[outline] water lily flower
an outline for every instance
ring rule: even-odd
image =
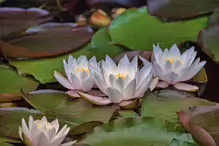
[[[170,49],[171,50],[165,49],[163,52],[162,49],[158,46],[153,46],[154,48],[154,58],[155,60],[153,61],[154,69],[157,75],[161,81],[157,84],[158,87],[165,88],[171,85],[180,90],[189,91],[197,91],[199,88],[196,86],[187,84],[181,82],[187,81],[194,77],[203,67],[206,63],[206,61],[201,61],[200,63],[200,58],[195,59],[197,53],[198,52],[194,51],[194,47],[192,47],[186,51],[182,54],[181,53],[177,46],[177,45],[174,44]]]
[[[74,91],[78,91],[79,90],[85,92],[89,92],[94,87],[95,83],[93,79],[92,75],[89,68],[88,69],[88,64],[89,64],[100,71],[100,65],[97,61],[95,56],[93,57],[88,61],[87,57],[83,55],[82,55],[77,59],[76,59],[70,55],[68,59],[68,63],[64,60],[63,59],[64,67],[67,78],[63,76],[63,75],[56,71],[55,70],[54,75],[56,79],[61,85],[70,90],[69,92],[66,92],[72,96],[77,97],[78,97],[77,93]]]
[[[51,122],[52,123],[48,122],[46,117],[43,117],[40,121],[39,119],[34,121],[33,117],[31,116],[29,116],[28,126],[26,123],[24,119],[22,117],[22,124],[19,128],[19,133],[20,137],[24,143],[28,146],[72,146],[76,141],[69,142],[62,144],[61,144],[68,133],[70,129],[66,124],[59,132],[59,123],[57,119]]]
[[[102,70],[98,70],[90,65],[91,72],[93,73],[95,82],[99,89],[109,97],[107,98],[106,98],[95,96],[80,92],[79,93],[81,96],[95,104],[100,105],[104,105],[112,103],[121,104],[128,101],[142,97],[143,95],[149,87],[151,83],[152,77],[152,64],[148,62],[148,64],[145,64],[140,70],[138,67],[138,56],[135,56],[131,63],[126,54],[119,62],[118,65],[108,56],[106,56],[106,60],[102,62]]]

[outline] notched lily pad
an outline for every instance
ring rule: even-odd
[[[65,93],[60,91],[46,90],[38,90],[40,91],[35,91],[29,94],[23,94],[25,100],[35,108],[38,110],[42,111],[46,116],[53,118],[57,118],[63,123],[69,124],[70,125],[72,129],[71,134],[81,134],[88,131],[97,125],[101,123],[105,123],[109,121],[114,115],[115,113],[119,108],[118,106],[102,106],[98,107],[91,104],[85,100],[81,98],[76,100],[70,101]],[[82,123],[84,126],[80,126]],[[74,128],[76,128],[75,130],[74,132]],[[101,115],[100,113],[101,110]],[[87,123],[88,125],[85,124]]]
[[[197,0],[179,0],[181,1],[175,0],[149,0],[147,1],[148,7],[148,9],[151,15],[156,16],[163,17],[161,18],[168,19],[179,20],[188,18],[195,17],[211,12],[215,9],[219,7],[219,4],[217,0],[201,0],[203,1]]]
[[[168,48],[172,46],[172,44],[179,44],[183,42],[188,40],[195,41],[200,30],[201,30],[206,26],[207,22],[207,17],[200,18],[192,20],[181,22],[177,22],[165,23],[161,21],[155,17],[149,15],[145,7],[137,9],[133,8],[128,10],[112,22],[112,23],[109,27],[109,33],[111,37],[113,44],[117,44],[122,45],[132,50],[144,50],[151,51],[153,47],[153,44],[157,44],[160,43],[161,47]]]
[[[20,92],[21,89],[27,92],[34,91],[37,87],[39,83],[33,79],[28,77],[18,75],[16,71],[8,66],[6,65],[0,65],[0,102],[12,101],[21,99]]]
[[[27,120],[29,116],[30,115],[34,116],[32,117],[40,118],[42,117],[41,112],[40,112],[36,110],[30,110],[26,108],[0,108],[0,115],[1,119],[0,126],[0,135],[6,137],[17,140],[21,140],[20,139],[18,132],[18,128],[21,124],[21,119],[23,118]]]
[[[218,42],[219,38],[219,25],[215,25],[215,26],[210,27],[201,31],[199,37],[199,44],[201,45],[201,49],[210,57],[215,61],[218,63],[219,61],[219,40]]]
[[[39,24],[47,20],[49,20],[49,17],[47,17],[49,13],[48,11],[42,9],[36,8],[31,8],[27,9],[17,8],[4,7],[0,8],[0,22],[1,20],[0,27],[1,28],[0,32],[2,39],[9,37],[9,35],[13,35],[12,34],[24,31],[28,28]]]
[[[137,146],[152,146],[171,145],[173,141],[177,140],[181,142],[181,143],[185,143],[196,144],[191,135],[187,133],[183,133],[178,131],[175,131],[168,127],[174,127],[175,124],[167,121],[165,123],[163,120],[155,118],[126,118],[124,119],[119,119],[106,124],[100,127],[95,128],[93,132],[89,134],[80,142],[78,143],[84,144],[88,144],[92,146]]]
[[[1,43],[1,48],[4,55],[8,57],[19,58],[29,58],[46,57],[58,55],[70,52],[72,52],[84,45],[90,40],[93,34],[93,31],[88,27],[75,28],[75,24],[67,23],[66,25],[65,23],[61,24],[57,23],[49,23],[47,24],[43,24],[39,26],[31,28],[26,31],[27,35],[23,36],[23,37],[12,40],[6,43],[4,42]]]

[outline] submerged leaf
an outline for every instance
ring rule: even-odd
[[[152,50],[154,44],[160,43],[163,48],[170,47],[174,44],[178,44],[188,40],[195,41],[200,30],[204,28],[207,21],[207,17],[201,18],[196,19],[188,21],[180,22],[165,23],[161,21],[155,17],[151,16],[147,13],[147,11],[144,7],[137,9],[130,9],[123,13],[123,14],[113,21],[109,28],[109,33],[111,37],[113,44],[117,44],[122,45],[130,49],[135,50]]]

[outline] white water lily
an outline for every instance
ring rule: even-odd
[[[143,95],[149,87],[151,83],[152,77],[152,64],[148,62],[148,64],[145,64],[140,70],[138,67],[138,56],[134,56],[136,57],[130,62],[127,56],[126,55],[119,61],[118,65],[108,56],[106,56],[106,60],[102,62],[102,71],[92,67],[93,66],[90,67],[92,72],[94,76],[95,82],[99,89],[109,97],[110,98],[106,98],[88,95],[89,94],[79,92],[80,95],[90,101],[94,103],[99,105],[103,105],[111,103],[120,103],[123,101],[129,101],[129,100],[138,98],[143,96]]]
[[[93,79],[92,75],[89,68],[88,69],[88,64],[89,64],[100,71],[100,67],[99,62],[98,64],[95,56],[93,57],[88,61],[87,57],[83,55],[82,55],[77,59],[76,59],[70,55],[68,59],[68,63],[64,60],[63,59],[64,67],[67,78],[63,76],[63,75],[56,71],[55,70],[54,75],[56,79],[61,85],[70,90],[72,91],[67,92],[73,96],[77,96],[75,90],[79,90],[84,92],[88,92],[89,91],[94,87],[95,83]]]
[[[200,63],[200,58],[195,59],[197,53],[198,52],[194,51],[194,47],[192,47],[186,51],[182,54],[181,54],[179,49],[178,49],[177,45],[174,44],[170,49],[171,50],[165,49],[163,52],[162,49],[158,46],[154,46],[154,58],[155,60],[153,61],[154,69],[157,75],[161,81],[158,83],[158,87],[165,88],[171,85],[180,90],[191,91],[197,91],[199,88],[197,86],[191,85],[184,83],[180,83],[186,81],[187,81],[194,77],[203,67],[206,63],[206,61],[201,61]]]
[[[59,123],[57,119],[51,122],[52,123],[48,122],[46,117],[44,117],[40,120],[34,120],[32,116],[29,116],[28,126],[26,123],[24,119],[22,117],[22,124],[19,128],[19,133],[20,137],[24,142],[27,146],[72,146],[76,141],[69,142],[62,144],[61,144],[65,138],[68,133],[70,129],[66,124],[59,132]]]

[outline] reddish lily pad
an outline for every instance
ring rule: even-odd
[[[203,1],[197,0],[155,0],[148,0],[148,9],[151,15],[161,17],[165,19],[165,18],[177,20],[189,18],[198,16],[214,11],[214,9],[218,8],[219,6],[219,4],[217,0],[201,0]]]
[[[159,42],[161,46],[165,48],[169,48],[174,44],[179,44],[188,40],[195,41],[200,30],[201,30],[206,26],[207,22],[207,17],[200,18],[188,21],[180,22],[165,23],[161,21],[155,17],[149,15],[145,7],[137,9],[133,8],[128,10],[112,22],[109,28],[109,32],[113,44],[117,44],[122,45],[132,50],[144,50],[151,51],[153,47],[153,44],[158,44]]]
[[[21,119],[24,118],[27,120],[30,114],[31,115],[34,117],[38,117],[40,118],[42,116],[40,112],[35,110],[30,110],[26,108],[0,108],[0,115],[1,119],[0,126],[0,135],[5,137],[17,140],[21,140],[20,139],[18,132],[18,128],[21,124]]]
[[[219,107],[218,105],[216,106],[202,107],[197,107],[178,113],[179,118],[181,122],[187,131],[188,131],[203,145],[215,146],[219,144],[219,127],[218,123],[219,117]]]
[[[42,111],[46,116],[50,117],[57,118],[63,122],[70,125],[72,129],[73,127],[71,134],[81,134],[88,131],[99,123],[96,122],[104,123],[108,122],[119,108],[118,106],[94,106],[82,98],[80,98],[74,101],[70,101],[65,93],[60,91],[47,90],[43,90],[41,91],[36,91],[29,94],[25,94],[23,95],[25,100],[34,107],[38,110]],[[86,124],[87,122],[90,126],[80,126],[81,123],[82,124]],[[77,126],[81,127],[81,129],[78,129]],[[77,130],[73,131],[76,126]]]
[[[219,25],[215,25],[215,26],[210,27],[204,30],[202,30],[199,36],[199,44],[201,45],[201,49],[210,57],[215,61],[218,63],[219,61],[219,40],[218,42],[219,38]]]
[[[27,34],[29,33],[30,35],[23,36],[23,37],[12,40],[6,43],[3,42],[1,45],[2,51],[4,55],[8,57],[19,58],[30,58],[45,57],[58,55],[73,51],[79,48],[87,43],[91,38],[93,34],[93,32],[90,27],[75,28],[75,24],[68,24],[47,23],[49,24],[44,24],[27,30]]]
[[[45,17],[48,16],[49,12],[45,10],[36,8],[23,9],[21,8],[15,8],[4,7],[0,8],[0,22],[1,20],[0,26],[1,30],[0,31],[1,36],[3,39],[14,33],[25,31],[29,27],[37,25],[43,22],[47,19],[49,19]]]
[[[0,65],[0,102],[12,101],[21,99],[20,92],[21,89],[27,92],[34,91],[37,87],[39,83],[33,79],[28,77],[18,75],[15,70],[11,68],[8,66],[4,65]]]

